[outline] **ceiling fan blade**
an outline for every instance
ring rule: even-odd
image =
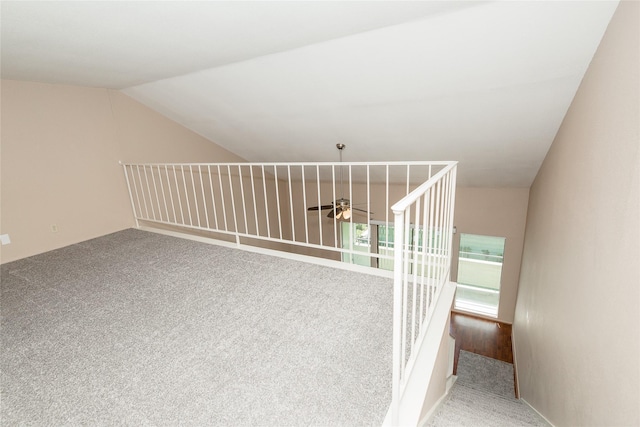
[[[306,210],[311,211],[323,210],[330,209],[331,209],[335,206],[331,205],[324,205],[320,206],[316,206],[310,207]]]
[[[373,214],[373,212],[370,212],[366,210],[353,207],[354,206],[351,206],[351,210],[362,212],[370,214]]]
[[[335,215],[335,210],[332,209],[327,215],[327,217],[333,219]]]

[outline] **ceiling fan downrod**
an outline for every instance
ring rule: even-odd
[[[344,194],[343,179],[342,152],[343,149],[346,148],[346,144],[339,143],[335,145],[339,151],[340,167],[340,175],[341,201],[341,205],[343,201],[344,203]]]
[[[342,219],[346,220],[350,219],[353,211],[363,212],[371,216],[371,212],[351,206],[350,200],[344,198],[344,168],[342,155],[342,151],[347,145],[339,143],[336,146],[340,154],[340,162],[339,166],[340,170],[340,187],[341,197],[328,205],[323,205],[308,207],[306,211],[317,211],[331,209],[327,217],[330,218]]]

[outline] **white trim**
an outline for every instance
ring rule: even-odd
[[[461,283],[457,283],[457,287],[472,290],[479,292],[489,293],[494,294],[499,294],[500,292],[499,290],[493,289],[484,288],[476,285],[470,285]]]
[[[512,354],[514,372],[514,377],[516,393],[517,398],[520,399],[520,381],[519,383],[517,364],[515,338],[515,329],[512,324],[511,336]]]
[[[543,415],[538,411],[530,404],[524,399],[522,398],[518,399],[520,400],[530,408],[538,415],[550,425],[550,426],[554,427],[556,426],[552,423]]]
[[[428,180],[419,186],[406,196],[391,207],[391,210],[396,214],[402,213],[422,195],[429,189],[432,187],[455,168],[457,162],[447,162],[446,167],[434,175]],[[406,164],[411,164],[411,162],[407,162]]]
[[[289,240],[282,237],[278,238],[267,236],[263,236],[244,233],[225,230],[214,229],[192,225],[176,223],[166,221],[142,218],[138,220],[147,223],[154,223],[191,230],[216,233],[232,236],[238,240],[242,238],[273,242],[279,244],[304,247],[339,253],[368,256],[374,258],[378,258],[392,260],[391,256],[374,253],[353,251],[340,247],[329,246],[321,244],[314,244],[297,241]],[[148,230],[156,230],[152,227],[148,227]],[[146,227],[142,225],[136,228]],[[243,245],[241,242],[237,245]]]
[[[459,263],[460,261],[467,262],[481,264],[493,265],[495,266],[499,265],[502,266],[503,262],[492,261],[486,260],[481,260],[459,256],[458,259]],[[482,254],[482,256],[494,257],[498,257],[499,256],[488,255]],[[459,252],[459,254],[466,253],[468,252]],[[502,258],[504,257],[499,257]]]
[[[447,383],[447,388],[445,393],[434,405],[420,421],[418,424],[418,427],[423,427],[427,425],[433,418],[440,409],[449,396],[451,388],[455,383],[457,379],[457,376],[453,375],[448,378]]]
[[[287,252],[224,241],[211,238],[168,230],[164,230],[145,226],[141,226],[137,228],[146,231],[205,243],[257,253],[309,263],[319,265],[381,277],[392,278],[393,272],[370,267],[350,264],[340,261]]]
[[[392,410],[393,402],[387,413],[383,425],[388,426],[395,424],[411,426],[418,425],[420,415],[434,371],[436,361],[440,348],[443,333],[448,333],[448,320],[455,293],[455,282],[448,282],[444,286],[435,305],[433,315],[429,321],[423,342],[418,348],[414,364],[405,386],[405,391],[397,409],[398,421],[394,423]]]
[[[453,313],[461,314],[479,318],[482,319],[491,321],[498,322],[510,325],[514,325],[513,324],[512,322],[502,320],[498,318],[491,317],[477,313],[473,312],[470,312],[457,308],[454,306],[452,310]]]
[[[449,363],[447,373],[447,392],[457,377],[454,374],[455,356],[455,352],[456,342],[454,337],[449,334]],[[454,378],[453,382],[449,385],[449,381],[453,376]],[[451,319],[448,321],[451,322]]]
[[[132,163],[119,161],[120,164],[146,166],[170,165],[179,166],[192,165],[196,166],[201,165],[210,165],[214,164],[227,165],[235,167],[240,166],[246,167],[253,166],[269,166],[273,167],[300,166],[388,166],[405,166],[409,165],[420,166],[440,166],[444,167],[451,166],[458,163],[457,161],[399,161],[377,162],[275,162],[253,163],[249,162],[231,163]]]
[[[495,316],[484,312],[475,311],[470,309],[466,309],[457,305],[455,302],[454,306],[452,311],[457,313],[469,315],[493,321],[499,321],[498,316],[496,311]]]

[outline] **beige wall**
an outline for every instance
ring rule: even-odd
[[[520,270],[529,193],[529,188],[464,188],[456,189],[456,209],[454,222],[457,228],[457,233],[454,237],[454,259],[452,263],[452,280],[457,280],[457,257],[461,233],[506,237],[498,315],[498,320],[508,323],[513,322]]]
[[[639,39],[640,5],[636,2],[621,2],[615,14],[531,189],[521,276],[514,325],[517,370],[521,396],[556,426],[640,426],[640,353],[639,348],[640,302],[639,199],[640,159],[639,104],[640,52]]]
[[[13,243],[1,247],[0,257],[3,263],[29,256],[120,230],[132,226],[133,222],[121,166],[117,161],[191,161],[208,162],[243,161],[240,158],[118,92],[102,89],[3,80],[1,88],[2,127],[1,132],[1,185],[0,234],[9,234]],[[51,225],[57,225],[58,233],[51,232]]]
[[[115,134],[116,139],[123,161],[130,162],[244,162],[245,160],[147,107],[120,92],[110,90],[108,92],[113,111]]]
[[[421,413],[419,419],[424,420],[433,415],[432,410],[434,413],[437,409],[436,405],[438,405],[447,392],[447,381],[450,373],[449,370],[450,363],[454,356],[451,352],[452,350],[450,343],[451,337],[449,333],[449,329],[451,314],[449,313],[439,344],[438,351],[435,362],[427,393],[425,397]]]

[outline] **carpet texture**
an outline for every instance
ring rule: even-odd
[[[512,427],[533,426],[546,427],[550,426],[540,416],[523,403],[515,399],[503,398],[493,394],[455,383],[451,390],[448,398],[428,425],[436,427]]]
[[[513,364],[490,358],[462,350],[461,349],[459,357],[457,373],[457,383],[473,389],[486,391],[507,398],[515,399],[514,378]]]
[[[534,426],[546,427],[550,425],[529,407],[515,398],[514,386],[513,365],[508,363],[461,350],[458,361],[457,374],[457,379],[450,391],[448,396],[428,424],[433,427],[507,427]]]
[[[381,424],[391,399],[392,280],[134,230],[127,230],[1,266],[1,415],[3,425],[368,425]]]

